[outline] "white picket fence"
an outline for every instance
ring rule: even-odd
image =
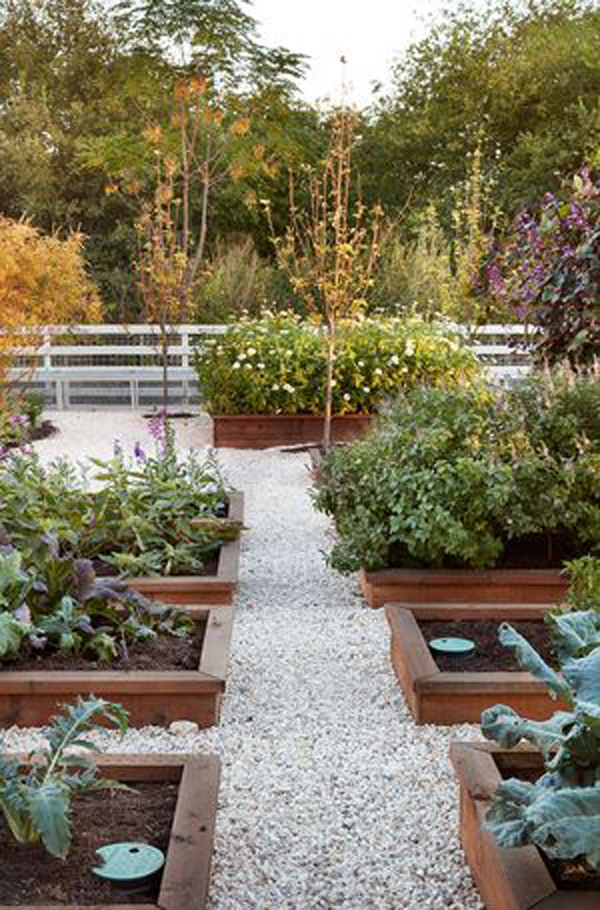
[[[159,349],[160,328],[151,324],[104,325],[48,326],[39,329],[40,345],[34,348],[24,345],[19,352],[18,366],[13,372],[14,378],[27,373],[27,385],[42,392],[49,407],[61,409],[80,409],[103,406],[134,408],[152,407],[162,402],[162,373]],[[525,348],[511,346],[511,340],[527,338],[523,325],[487,325],[470,329],[460,328],[472,350],[487,367],[494,381],[501,384],[511,383],[529,371],[531,361]],[[169,335],[169,396],[171,404],[176,406],[200,403],[199,395],[191,362],[194,349],[202,338],[223,333],[227,327],[220,325],[192,325],[175,325]]]

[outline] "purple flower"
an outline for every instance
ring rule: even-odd
[[[134,450],[134,454],[136,459],[141,460],[146,460],[146,454],[139,441],[135,443]]]
[[[113,443],[113,454],[115,458],[122,456],[123,452],[122,444],[119,439],[115,439]]]
[[[25,604],[15,610],[14,613],[15,618],[20,622],[24,624],[30,624],[31,620],[31,613],[29,607]]]

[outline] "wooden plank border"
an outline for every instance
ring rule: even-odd
[[[359,575],[360,586],[370,608],[379,608],[390,602],[420,603],[527,604],[555,604],[564,599],[569,587],[568,580],[559,569],[496,569],[485,571],[455,569],[451,570],[421,569],[386,569],[370,571],[362,569]]]
[[[104,755],[98,761],[99,772],[104,776],[127,783],[158,780],[167,780],[180,783],[163,874],[157,902],[131,905],[126,903],[95,905],[94,910],[204,910],[207,901],[213,848],[220,775],[220,761],[215,755]],[[20,910],[55,910],[55,906],[20,905]],[[67,904],[65,910],[86,910],[85,905]],[[14,910],[14,907],[0,906],[0,910]]]
[[[192,720],[204,728],[218,723],[225,688],[234,614],[230,608],[216,607],[194,612],[195,619],[207,623],[198,670],[126,671],[110,670],[48,671],[8,670],[0,672],[0,727],[19,726],[38,726],[46,723],[56,712],[58,704],[91,694],[122,704],[130,713],[130,721],[133,726],[152,725],[164,726],[175,720]]]
[[[496,760],[501,757],[514,767],[531,767],[541,765],[539,753],[527,746],[510,752],[490,743],[477,743],[456,742],[450,746],[450,757],[460,788],[460,833],[462,845],[472,873],[487,910],[592,910],[600,905],[600,891],[581,891],[558,888],[551,876],[538,849],[532,846],[513,848],[500,848],[494,837],[483,829],[484,820],[491,798],[502,778]]]
[[[507,704],[531,719],[545,719],[562,705],[548,695],[547,686],[527,672],[513,671],[440,671],[418,626],[419,612],[396,605],[388,605],[385,610],[391,633],[390,655],[394,671],[417,724],[431,723],[445,725],[468,722],[480,723],[481,711],[498,703]]]
[[[274,414],[272,415],[212,415],[214,444],[218,448],[260,449],[274,447],[320,442],[323,435],[323,417],[315,415],[302,415]],[[335,442],[349,442],[367,432],[374,418],[370,415],[337,415],[332,418],[332,435]]]
[[[238,582],[241,540],[238,538],[225,544],[220,548],[216,575],[201,576],[140,576],[127,579],[128,586],[144,595],[161,600],[171,605],[188,604],[232,605],[234,595]],[[238,490],[229,494],[229,505],[228,518],[242,522],[244,519],[244,494]]]

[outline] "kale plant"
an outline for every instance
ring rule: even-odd
[[[535,783],[516,779],[503,780],[496,792],[486,818],[486,828],[494,834],[500,846],[513,847],[534,844],[552,858],[582,860],[590,870],[600,871],[600,586],[595,588],[595,601],[590,609],[555,610],[546,618],[561,669],[551,668],[527,641],[508,624],[502,624],[499,635],[502,643],[513,648],[522,667],[547,684],[552,695],[561,699],[569,709],[555,712],[550,719],[542,722],[522,718],[509,706],[497,705],[483,712],[481,729],[484,735],[505,748],[512,748],[524,739],[539,748],[543,755],[545,772]],[[570,565],[577,579],[571,601],[576,608],[583,598],[590,604],[590,582],[600,577],[600,560],[587,559]]]
[[[88,734],[99,728],[95,720],[101,719],[114,725],[123,733],[127,728],[127,713],[118,705],[91,696],[84,700],[79,698],[75,705],[64,705],[62,713],[54,718],[46,731],[47,745],[30,753],[27,768],[20,759],[0,755],[0,808],[14,837],[22,844],[31,844],[41,841],[48,852],[63,859],[68,853],[71,839],[70,810],[72,798],[78,794],[92,790],[123,787],[117,782],[96,778],[96,766],[90,754],[96,749],[87,738]]]

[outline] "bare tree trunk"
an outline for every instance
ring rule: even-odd
[[[161,348],[162,374],[163,410],[166,412],[168,408],[169,401],[168,380],[168,327],[162,324],[161,329]]]
[[[335,322],[328,322],[327,327],[327,355],[326,370],[325,393],[325,404],[323,434],[323,447],[326,451],[331,446],[332,440],[332,421],[333,399],[333,386],[336,338],[335,337]]]

